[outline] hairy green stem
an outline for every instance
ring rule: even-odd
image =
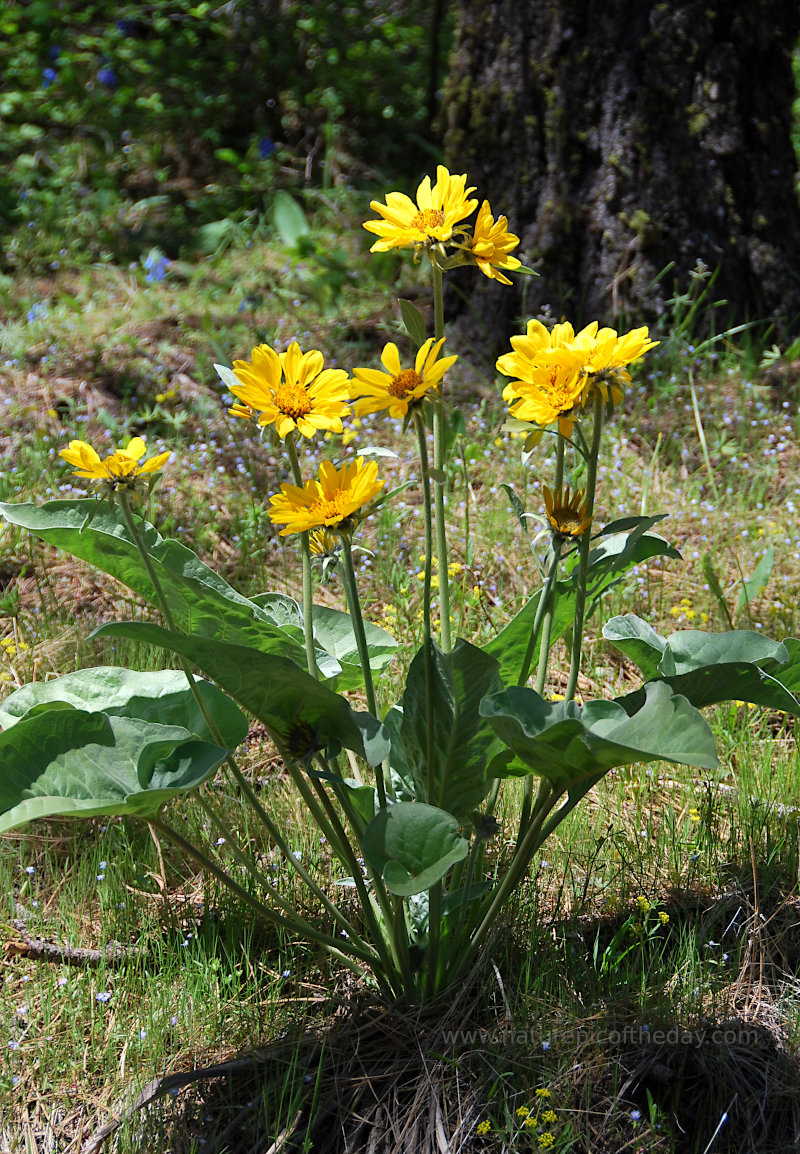
[[[581,537],[578,568],[575,610],[573,622],[571,655],[569,676],[565,697],[567,701],[574,700],[581,663],[585,617],[589,556],[591,545],[591,525]],[[587,461],[587,480],[584,500],[587,518],[593,515],[596,484],[597,467],[603,423],[603,399],[598,389],[595,393],[592,438]]]
[[[308,672],[319,681],[319,672],[316,660],[316,651],[313,626],[313,586],[309,534],[308,530],[301,532],[302,586],[302,603],[303,625]],[[299,488],[303,488],[303,480],[293,435],[291,432],[286,438],[287,451],[295,483]]]
[[[444,487],[445,483],[445,415],[442,396],[443,386],[441,381],[439,388],[439,396],[433,404],[433,422],[434,499],[436,536],[436,548],[438,567],[441,649],[447,654],[452,650],[451,635],[448,560],[445,513]],[[431,261],[433,277],[434,312],[435,322],[435,338],[438,342],[444,335],[443,302],[443,280],[442,271],[434,257]]]
[[[426,733],[426,799],[429,804],[434,804],[434,780],[433,685],[433,659],[431,621],[433,533],[432,528],[432,507],[429,463],[425,425],[421,414],[418,409],[414,414],[414,425],[417,433],[422,484],[424,523],[424,553],[423,608],[424,660],[427,728]]]

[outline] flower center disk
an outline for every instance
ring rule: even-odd
[[[295,384],[284,383],[275,390],[274,397],[274,403],[281,412],[294,419],[305,416],[311,411],[311,401],[305,389]]]
[[[411,227],[427,233],[429,231],[433,229],[440,228],[445,222],[445,215],[443,210],[437,209],[427,209],[423,210],[419,210],[411,221]]]
[[[411,369],[403,370],[403,371],[393,378],[388,390],[392,396],[400,398],[404,397],[410,392],[423,383],[423,378],[415,371]]]

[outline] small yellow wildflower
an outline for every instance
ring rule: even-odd
[[[484,200],[478,212],[473,234],[468,243],[469,250],[477,265],[484,274],[491,279],[495,279],[504,284],[512,283],[501,270],[512,271],[520,267],[522,263],[509,253],[520,244],[519,238],[507,230],[507,218],[501,215],[495,222],[488,201]]]
[[[249,418],[257,411],[259,426],[274,425],[278,435],[282,440],[296,429],[307,438],[312,438],[321,430],[340,434],[343,430],[342,420],[350,411],[347,401],[349,386],[348,376],[343,370],[323,368],[323,354],[315,349],[303,354],[296,340],[281,355],[265,343],[252,349],[251,361],[235,360],[233,366],[234,374],[241,383],[230,390],[240,401],[228,410],[231,415]]]
[[[476,1129],[476,1134],[483,1136],[489,1134],[492,1129],[491,1122],[487,1119],[479,1123]]]
[[[385,251],[405,247],[431,247],[450,240],[456,226],[473,212],[479,202],[468,199],[475,187],[466,188],[466,175],[452,175],[444,166],[438,165],[435,185],[427,175],[417,188],[416,203],[403,193],[389,192],[386,196],[386,204],[371,200],[370,206],[383,219],[366,221],[362,227],[378,236],[370,251]]]
[[[545,1125],[551,1125],[557,1122],[557,1113],[551,1109],[548,1109],[541,1114],[539,1121]]]
[[[701,820],[701,815],[699,811],[696,807],[691,807],[688,812],[688,816],[693,823],[699,823]]]
[[[76,477],[103,481],[111,488],[123,487],[134,488],[139,477],[153,473],[168,461],[172,453],[167,451],[139,464],[146,453],[145,441],[140,437],[134,437],[128,441],[127,446],[116,450],[103,460],[93,448],[85,442],[77,440],[71,441],[68,447],[58,454],[74,468]]]
[[[519,1107],[516,1111],[516,1116],[523,1119],[528,1117],[531,1112],[528,1106],[523,1105]]]
[[[381,355],[381,360],[387,372],[365,368],[354,368],[351,396],[354,401],[354,412],[359,416],[386,410],[392,418],[405,418],[410,411],[419,406],[427,395],[438,391],[439,383],[446,372],[458,359],[456,355],[439,358],[445,338],[435,342],[430,337],[420,348],[416,356],[414,368],[402,368],[397,346],[392,342],[387,343]]]
[[[638,910],[642,913],[648,913],[651,908],[651,904],[647,898],[643,896],[638,896],[636,899],[636,905]]]
[[[530,1115],[525,1119],[523,1124],[526,1129],[533,1129],[538,1126],[538,1118],[534,1115]]]
[[[538,1144],[541,1149],[550,1149],[554,1147],[555,1143],[555,1136],[550,1132],[545,1132],[540,1135],[538,1139]]]
[[[584,379],[582,374],[583,356],[579,351],[563,348],[557,348],[543,352],[536,362],[521,367],[522,371],[518,379],[510,381],[503,391],[503,397],[509,404],[509,414],[516,419],[545,427],[557,422],[559,430],[566,438],[570,436],[581,405]]]
[[[658,919],[662,926],[666,926],[670,920],[669,916],[666,912],[662,911],[658,913]]]
[[[538,1088],[535,1092],[535,1096],[540,1099],[551,1099],[551,1093],[549,1089],[545,1088]]]
[[[332,462],[324,461],[319,466],[319,481],[310,479],[303,488],[288,484],[282,485],[280,494],[271,497],[269,515],[273,523],[287,525],[280,532],[281,536],[324,527],[335,527],[341,531],[349,531],[350,519],[376,496],[385,483],[377,478],[377,463],[373,461],[365,465],[361,457],[353,463],[343,466],[338,472]]]
[[[637,920],[633,922],[630,926],[630,931],[634,936],[639,937],[643,936],[644,931],[644,927],[642,922]]]

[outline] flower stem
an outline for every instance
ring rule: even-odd
[[[300,532],[302,567],[302,609],[304,634],[308,671],[312,676],[319,680],[319,672],[316,660],[316,652],[313,627],[313,588],[309,534],[308,529]],[[290,433],[286,438],[287,451],[295,483],[300,489],[304,486],[294,439],[294,434]]]
[[[442,399],[443,381],[440,385],[439,396],[433,404],[434,501],[436,532],[436,549],[438,565],[441,648],[446,654],[452,650],[451,638],[448,557],[445,516],[444,486],[445,482],[445,425],[446,417]],[[434,257],[431,261],[433,281],[435,340],[444,338],[443,293],[443,273]]]
[[[426,735],[426,799],[429,804],[434,804],[434,779],[433,686],[433,660],[431,622],[432,566],[433,537],[430,474],[425,424],[418,409],[414,414],[414,422],[418,440],[423,496],[424,524],[424,555],[423,612],[426,707],[427,728]]]
[[[559,564],[562,541],[558,536],[554,536],[552,547],[553,553],[551,563],[542,587],[528,644],[518,679],[517,685],[522,686],[527,682],[543,623],[549,617],[552,622],[552,594]],[[547,651],[544,646],[544,637],[542,637],[542,647],[541,652],[545,653],[545,661]],[[541,692],[541,688],[537,688],[537,692]]]
[[[591,525],[585,532],[581,539],[577,578],[576,600],[572,634],[572,644],[569,677],[565,697],[567,701],[573,700],[576,691],[581,662],[585,617],[589,556],[591,545]],[[587,481],[584,501],[587,518],[593,515],[598,460],[603,421],[603,399],[599,392],[595,393],[592,438],[587,461]]]
[[[343,584],[364,678],[367,704],[370,713],[375,717],[379,717],[373,682],[368,649],[353,563],[351,542],[348,533],[340,533],[343,547],[343,563],[342,568]],[[387,803],[386,790],[383,766],[377,766],[376,771],[376,782],[380,807],[385,808]]]

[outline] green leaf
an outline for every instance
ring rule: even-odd
[[[283,243],[289,248],[296,249],[301,239],[310,236],[310,225],[302,208],[287,191],[280,189],[275,194],[273,205],[273,222]]]
[[[721,583],[712,562],[711,557],[707,553],[702,556],[701,567],[710,589],[716,600],[731,629],[734,627],[734,621],[728,606]]]
[[[454,864],[466,857],[470,843],[460,835],[458,820],[452,815],[432,806],[420,802],[410,803],[400,802],[381,810],[366,828],[362,844],[363,854],[373,870],[382,876],[390,892],[400,896],[410,896],[428,890],[445,876]]]
[[[664,556],[680,560],[682,555],[662,537],[646,531],[649,526],[661,520],[662,516],[642,518],[629,518],[620,523],[636,522],[632,530],[611,531],[613,524],[606,527],[589,554],[589,594],[593,599],[610,587],[613,579],[635,566],[655,556]]]
[[[198,739],[183,727],[154,724],[138,718],[118,717],[69,708],[50,709],[27,716],[0,734],[0,833],[35,819],[50,817],[131,815],[143,818],[152,817],[173,796],[196,788],[212,775],[228,751]]]
[[[0,703],[0,728],[7,730],[32,713],[57,708],[73,708],[91,712],[103,712],[110,716],[125,716],[162,724],[180,726],[204,740],[214,742],[207,724],[182,671],[170,670],[139,672],[117,667],[98,666],[70,673],[46,682],[34,682],[20,688]],[[234,749],[246,738],[248,730],[247,718],[230,699],[207,681],[197,680],[196,687],[208,711],[213,717],[227,748]]]
[[[505,683],[515,683],[521,670],[541,594],[540,587],[506,626],[484,648],[484,652],[498,660],[498,669],[501,680]],[[572,624],[574,613],[575,588],[569,581],[556,581],[553,591],[553,618],[551,634],[551,644],[555,643]],[[540,647],[539,640],[532,661],[532,668],[536,669]]]
[[[524,506],[520,498],[512,486],[503,482],[500,486],[507,494],[512,510],[525,534],[529,535],[528,517],[525,512]]]
[[[666,682],[674,692],[683,694],[698,710],[728,700],[740,700],[798,715],[800,710],[797,694],[800,690],[800,642],[790,638],[784,643],[774,641],[753,631],[730,631],[719,634],[693,630],[678,631],[664,640],[650,630],[646,623],[631,615],[611,620],[603,634],[636,661],[646,677]],[[618,699],[629,713],[638,709],[643,702],[644,687]],[[636,647],[629,647],[623,637],[621,642],[606,631],[610,628],[615,635],[636,636]],[[660,651],[653,638],[664,642]]]
[[[432,644],[431,693],[432,706],[429,718],[424,645],[416,654],[409,669],[402,705],[402,719],[399,731],[398,759],[405,772],[411,774],[416,797],[447,811],[466,824],[487,794],[491,783],[486,767],[500,748],[500,741],[478,711],[484,695],[502,688],[497,661],[460,638],[449,655]],[[428,764],[427,734],[429,721],[433,729],[433,796],[427,794]]]
[[[264,608],[238,593],[189,549],[173,539],[163,539],[151,524],[141,521],[140,532],[157,573],[175,623],[185,632],[253,647],[259,651],[279,654],[307,667],[300,609],[293,620],[285,606]],[[30,504],[0,504],[0,514],[10,523],[21,526],[41,538],[109,574],[155,605],[159,602],[138,549],[117,510],[92,499],[51,502],[41,506]],[[342,671],[337,661],[321,651],[316,652],[322,676],[335,677]],[[92,513],[91,524],[85,524]]]
[[[343,746],[363,757],[372,766],[379,764],[389,753],[388,735],[380,722],[369,714],[353,711],[346,699],[309,675],[290,659],[222,641],[173,633],[156,625],[143,622],[113,622],[96,629],[91,636],[121,636],[162,647],[191,661],[264,724],[284,758],[297,760],[316,747],[336,751]]]
[[[737,616],[762,594],[768,583],[773,572],[775,553],[774,546],[770,545],[767,549],[750,578],[743,581],[737,600],[736,611]]]
[[[239,387],[243,384],[236,376],[232,368],[219,364],[215,363],[214,368],[223,383],[230,391],[232,387]]]
[[[632,716],[616,701],[593,701],[580,706],[573,701],[549,703],[527,687],[511,688],[485,698],[480,709],[518,760],[506,768],[507,775],[520,775],[520,761],[525,765],[524,772],[546,777],[557,790],[582,795],[614,767],[660,760],[713,769],[718,764],[713,734],[700,713],[684,698],[675,694],[663,683],[648,683],[641,707]]]
[[[602,629],[603,637],[632,660],[642,672],[645,679],[655,678],[658,674],[658,664],[667,645],[666,639],[660,636],[649,624],[632,613],[611,618]]]
[[[427,338],[427,328],[423,315],[410,300],[399,299],[400,306],[403,323],[413,343],[419,348],[424,344]]]
[[[646,532],[646,527],[661,518],[631,518],[607,526],[599,543],[589,554],[589,609],[606,592],[614,586],[624,572],[652,556],[663,555],[679,558],[679,554],[661,537]],[[485,646],[485,651],[499,661],[501,679],[506,683],[516,682],[526,650],[541,593],[540,588],[496,637]],[[555,583],[553,598],[553,620],[551,632],[551,646],[570,628],[573,620],[577,581],[577,574],[574,569],[571,574]],[[633,531],[617,531],[615,525],[633,523]],[[536,668],[539,651],[538,643],[531,667]],[[574,554],[573,565],[578,560]]]
[[[330,607],[314,605],[312,617],[315,639],[323,650],[334,658],[341,667],[341,673],[335,676],[333,683],[338,691],[358,689],[364,685],[364,678],[358,653],[358,649],[350,615]],[[366,639],[369,665],[372,672],[380,676],[392,661],[398,646],[397,640],[378,626],[365,621],[364,628]]]

